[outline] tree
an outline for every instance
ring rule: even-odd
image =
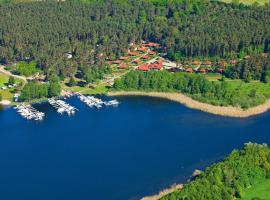
[[[68,83],[68,86],[71,87],[78,85],[77,84],[76,79],[75,81],[74,77],[71,77]]]
[[[8,82],[9,85],[14,85],[15,83],[15,78],[12,76],[10,76]]]

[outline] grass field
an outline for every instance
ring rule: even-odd
[[[240,200],[251,200],[255,199],[266,200],[270,200],[270,179],[267,179],[246,190],[245,192],[245,196]]]
[[[248,4],[248,5],[252,4],[256,2],[260,4],[270,3],[270,0],[239,0],[240,3]],[[232,0],[220,0],[227,3],[233,2],[232,1]]]

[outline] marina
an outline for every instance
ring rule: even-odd
[[[68,113],[66,114],[71,115],[75,114],[75,113],[77,109],[74,107],[70,105],[64,101],[60,100],[57,100],[53,98],[52,98],[48,100],[49,104],[54,107],[57,111],[57,112],[61,114]]]
[[[29,105],[21,104],[16,107],[15,108],[20,115],[24,118],[29,120],[33,120],[40,121],[44,119],[45,114],[41,112],[40,112],[31,106]]]

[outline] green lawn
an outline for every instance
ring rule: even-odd
[[[249,5],[255,3],[256,2],[260,4],[270,3],[270,0],[239,0],[240,3],[249,4]],[[233,2],[232,1],[232,0],[220,0],[227,3]]]
[[[270,200],[270,179],[266,179],[268,180],[265,180],[246,190],[245,192],[245,196],[240,200],[254,200],[252,199],[261,200]]]
[[[6,86],[4,85],[8,82],[9,78],[7,75],[1,74],[0,75],[0,88],[4,86]]]

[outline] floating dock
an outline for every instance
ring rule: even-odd
[[[92,107],[101,108],[103,105],[108,106],[115,106],[119,104],[119,102],[117,100],[105,101],[102,100],[93,96],[87,96],[80,94],[78,94],[78,97],[79,99],[90,107]]]
[[[31,106],[29,105],[21,104],[15,107],[15,108],[20,115],[24,118],[30,120],[34,120],[39,121],[43,120],[45,115],[44,113],[40,112]]]
[[[53,98],[52,98],[48,100],[49,104],[53,106],[57,111],[58,113],[62,114],[67,113],[69,115],[75,114],[76,110],[77,110],[76,108],[61,100],[56,100]]]

